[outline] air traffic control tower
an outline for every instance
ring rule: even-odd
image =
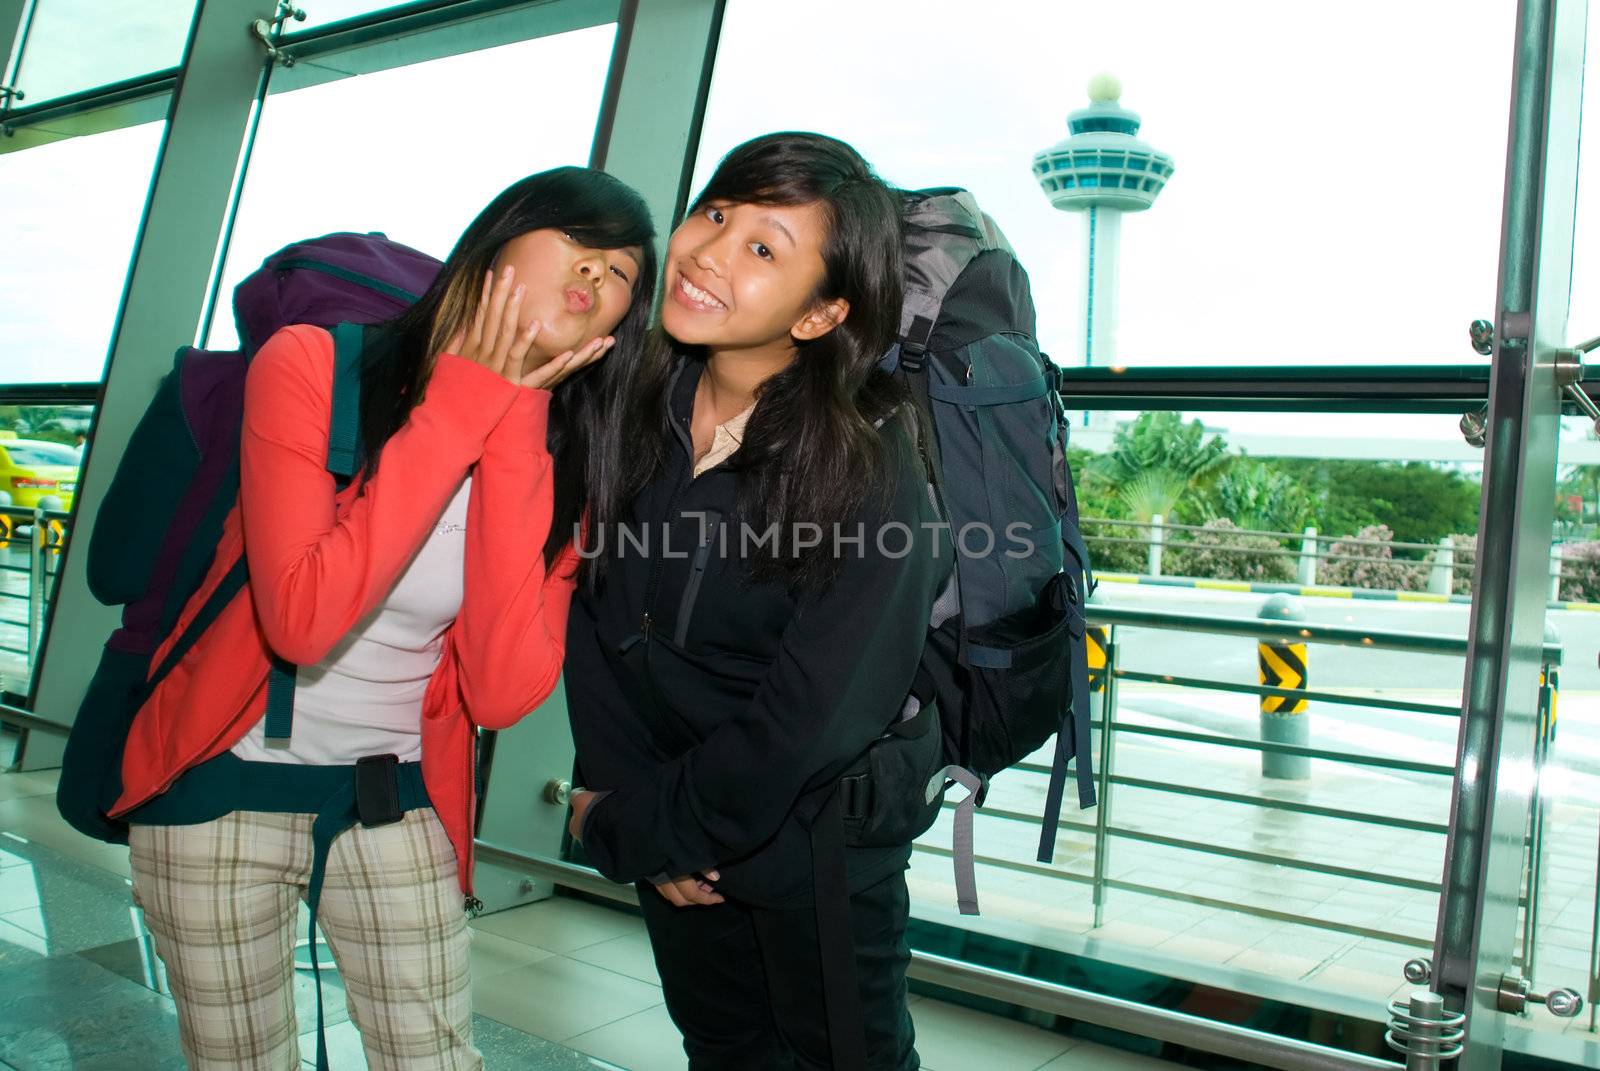
[[[1121,83],[1115,76],[1100,74],[1089,80],[1090,105],[1068,115],[1070,137],[1034,155],[1033,174],[1055,209],[1081,213],[1084,220],[1084,250],[1083,329],[1076,352],[1077,362],[1069,357],[1061,364],[1104,367],[1115,364],[1121,227],[1123,213],[1150,209],[1173,171],[1173,160],[1138,138],[1140,115],[1120,104]]]

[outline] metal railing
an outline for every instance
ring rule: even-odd
[[[1101,571],[1112,573],[1132,571],[1145,576],[1179,575],[1204,579],[1242,580],[1367,588],[1390,591],[1426,591],[1437,595],[1469,594],[1476,550],[1475,541],[1445,537],[1435,544],[1325,535],[1313,527],[1291,532],[1174,523],[1159,515],[1148,521],[1085,517],[1080,521],[1091,556]],[[1557,602],[1576,585],[1591,600],[1600,594],[1590,589],[1600,582],[1600,568],[1584,572],[1565,556],[1566,543],[1551,544],[1549,600]],[[1324,568],[1327,564],[1343,569],[1368,565],[1390,572],[1390,578],[1408,581],[1403,587],[1353,584],[1344,576],[1329,577]],[[1183,569],[1188,555],[1206,555],[1234,566],[1226,576]],[[1116,568],[1117,561],[1125,564],[1131,550],[1139,566],[1132,570]],[[1255,578],[1238,575],[1255,571],[1268,574]],[[1287,568],[1269,565],[1280,562],[1289,563]]]
[[[67,512],[5,505],[0,507],[0,691],[25,692],[27,687],[14,687],[30,678],[38,655],[44,620],[59,574],[60,560],[70,538]],[[19,662],[23,669],[20,675],[8,667]]]
[[[1248,849],[1117,824],[1116,803],[1121,788],[1349,822],[1358,827],[1402,830],[1447,836],[1448,782],[1456,772],[1454,764],[1288,743],[1128,721],[1119,711],[1118,686],[1124,682],[1332,704],[1457,719],[1460,705],[1131,670],[1120,665],[1120,630],[1131,628],[1254,639],[1263,643],[1329,645],[1416,654],[1465,657],[1469,641],[1449,635],[1165,612],[1089,604],[1089,626],[1104,630],[1105,665],[1093,674],[1098,696],[1096,774],[1099,798],[1093,822],[1060,819],[1058,829],[1092,836],[1094,865],[1091,874],[989,854],[976,854],[975,861],[999,870],[1091,886],[1095,927],[1102,925],[1111,893],[1125,892],[1273,921],[1314,927],[1341,934],[1427,948],[1432,940],[1347,920],[1314,917],[1219,896],[1200,895],[1109,876],[1116,842],[1136,842],[1191,853],[1204,858],[1262,864],[1384,887],[1439,894],[1441,882],[1372,869],[1339,865],[1271,851]],[[1349,766],[1441,778],[1440,819],[1395,815],[1138,776],[1119,768],[1118,741],[1128,737],[1171,742],[1189,750],[1213,748],[1299,756]],[[1528,977],[1534,974],[1544,869],[1543,862],[1546,804],[1536,778],[1527,837],[1528,859],[1521,904],[1524,909],[1520,960]],[[1548,755],[1562,652],[1559,644],[1545,644],[1536,760],[1541,766]],[[1038,825],[1039,815],[987,805],[978,812],[996,821]],[[1598,910],[1590,944],[1596,965],[1589,986],[1600,994],[1600,914]],[[913,846],[918,855],[949,857],[950,849],[924,839]],[[1050,766],[1024,762],[1013,769],[1048,777]]]

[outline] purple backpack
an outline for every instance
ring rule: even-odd
[[[329,469],[345,477],[353,475],[359,407],[360,327],[394,318],[427,289],[440,269],[439,261],[378,234],[337,233],[285,246],[235,288],[233,307],[241,348],[228,352],[182,347],[132,436],[100,507],[89,542],[87,572],[90,590],[103,604],[123,606],[122,625],[110,635],[69,735],[57,795],[58,809],[72,826],[96,839],[125,844],[128,826],[105,813],[120,795],[122,750],[133,718],[154,685],[215,617],[202,611],[153,677],[150,661],[212,565],[223,524],[237,497],[244,384],[248,361],[275,331],[290,324],[315,324],[335,331],[337,346]]]

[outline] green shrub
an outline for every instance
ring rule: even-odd
[[[1170,575],[1256,582],[1286,582],[1295,579],[1296,557],[1283,552],[1283,545],[1276,538],[1252,534],[1239,528],[1230,518],[1217,518],[1207,522],[1200,531],[1169,532],[1169,547],[1163,555],[1163,572]]]
[[[1320,560],[1317,574],[1319,583],[1334,586],[1379,590],[1416,591],[1426,590],[1429,571],[1429,563],[1394,559],[1391,545],[1395,534],[1384,524],[1363,527],[1357,536],[1346,536],[1335,542],[1327,555]]]
[[[1600,601],[1600,542],[1565,543],[1561,547],[1561,578],[1559,590],[1560,598],[1565,601],[1592,602]]]

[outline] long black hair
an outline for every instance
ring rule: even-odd
[[[655,229],[643,197],[621,181],[595,168],[561,167],[525,177],[502,192],[467,227],[427,292],[410,309],[380,327],[362,355],[361,434],[367,473],[375,472],[384,443],[404,424],[423,393],[434,359],[458,330],[469,325],[481,298],[483,280],[504,244],[523,234],[548,227],[564,231],[581,245],[596,249],[643,248],[629,309],[613,334],[617,341],[610,355],[572,376],[554,391],[550,412],[548,444],[554,469],[554,511],[551,530],[541,550],[548,566],[571,538],[591,495],[607,502],[616,496],[621,429],[612,410],[618,373],[611,368],[620,356],[638,353],[645,339],[656,282]]]
[[[730,466],[740,472],[738,513],[764,530],[777,523],[784,548],[799,522],[815,523],[826,533],[851,519],[872,491],[887,491],[891,478],[883,438],[874,424],[902,402],[903,390],[876,365],[898,333],[903,293],[903,212],[899,195],[882,181],[854,148],[838,139],[814,133],[784,132],[757,137],[728,152],[689,211],[698,213],[710,204],[819,205],[828,231],[821,250],[825,270],[813,298],[819,303],[842,298],[850,304],[847,316],[836,328],[811,341],[796,340],[798,359],[762,384],[744,439]],[[615,485],[623,495],[608,502],[595,496],[597,518],[614,523],[624,518],[628,500],[662,469],[670,441],[666,387],[679,358],[701,359],[704,355],[657,330],[646,345],[620,399],[618,413],[629,430],[625,448],[628,478]],[[752,558],[748,563],[752,580],[780,580],[800,589],[825,585],[837,570],[830,537],[820,547],[804,552]]]

